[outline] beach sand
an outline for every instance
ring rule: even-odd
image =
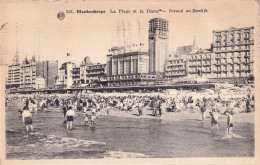
[[[161,117],[160,116],[156,116],[156,117],[152,115],[153,111],[148,107],[143,108],[143,114],[144,115],[140,116],[139,115],[137,108],[133,108],[133,110],[128,112],[124,111],[119,111],[118,108],[111,107],[109,111],[111,117],[112,116],[123,117],[138,118],[153,119],[157,119],[173,121],[182,121],[189,120],[198,121],[202,121],[201,113],[199,111],[195,111],[191,112],[187,110],[179,112],[161,112],[163,113]],[[238,113],[233,115],[233,118],[234,122],[239,122],[254,123],[254,112],[248,113],[243,113]],[[221,114],[220,117],[219,122],[226,122],[227,119],[225,115]],[[209,121],[211,120],[210,118],[209,111],[206,111],[206,117],[205,121]],[[107,114],[106,110],[102,109],[100,115],[102,116]]]

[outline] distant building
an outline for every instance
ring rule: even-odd
[[[42,89],[46,88],[46,83],[44,78],[42,77],[37,77],[35,81],[35,89]]]
[[[178,58],[175,58],[171,60],[169,60],[167,66],[165,75],[167,79],[172,79],[179,78],[187,76],[187,65],[188,61],[186,61],[186,59],[179,56]]]
[[[69,88],[73,86],[73,76],[72,72],[74,67],[75,69],[76,65],[74,63],[70,62],[66,62],[62,64],[58,71],[58,78],[57,76],[55,87],[58,88]]]
[[[87,79],[86,75],[87,71],[86,70],[88,65],[92,65],[92,63],[89,57],[87,55],[81,63],[80,66],[80,84],[86,84],[87,83]]]
[[[72,71],[72,73],[73,86],[75,86],[75,87],[80,85],[81,84],[80,79],[80,67],[73,67],[71,73]]]
[[[36,62],[34,56],[33,56],[31,60],[28,60],[27,58],[22,62],[20,72],[21,70],[20,87],[22,89],[31,89],[36,88]]]
[[[16,63],[9,66],[8,71],[8,76],[6,86],[6,88],[11,88],[30,89],[40,89],[48,87],[54,87],[56,76],[57,78],[58,62],[56,61],[51,61],[37,62],[35,61],[35,57],[33,55],[32,59],[28,60],[27,58],[20,64]],[[42,80],[46,81],[43,84]]]
[[[20,81],[21,77],[21,69],[20,64],[16,63],[14,64],[13,64],[9,66],[8,67],[8,75],[6,83],[6,87],[7,89],[12,88],[19,88],[21,83],[20,84],[21,79]]]
[[[106,72],[107,74],[106,64],[102,64],[98,63],[97,64],[87,65],[86,68],[86,81],[87,79],[86,84],[87,82],[90,86],[101,85],[101,84],[104,85],[106,81]]]
[[[254,51],[254,37],[253,33],[254,27],[236,28],[233,27],[227,30],[213,30],[213,40],[212,49],[214,54],[212,60],[213,58],[213,76],[216,78],[247,78],[253,75]]]
[[[176,54],[180,55],[184,54],[188,54],[189,53],[195,49],[196,49],[195,46],[196,45],[189,45],[185,46],[177,47]]]
[[[37,62],[36,65],[36,75],[38,79],[38,77],[40,78],[44,78],[46,87],[49,88],[53,88],[55,86],[55,82],[58,75],[58,61],[43,61],[41,62]]]
[[[196,78],[200,77],[207,78],[211,78],[213,77],[212,72],[212,58],[213,54],[211,51],[199,49],[200,50],[195,50],[189,53],[188,58],[187,75],[190,78]]]
[[[168,38],[169,34],[168,27],[168,21],[164,19],[158,18],[154,18],[149,21],[149,37],[148,35],[149,41],[149,73],[151,74],[155,74],[157,79],[163,79],[165,76],[166,65],[168,60]]]
[[[189,57],[189,53],[191,53],[193,51],[197,50],[196,42],[194,37],[194,41],[193,45],[190,45],[178,47],[177,46],[176,51],[172,52],[169,53],[169,58],[166,66],[166,70],[165,75],[167,79],[171,79],[180,78],[188,76],[188,71]]]
[[[108,85],[110,86],[129,85],[133,85],[143,80],[147,79],[148,80],[153,79],[156,77],[149,74],[148,75],[149,65],[149,56],[147,52],[130,52],[128,53],[119,54],[113,55],[107,55],[107,77]]]

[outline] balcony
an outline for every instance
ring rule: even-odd
[[[189,62],[197,61],[197,59],[189,59]]]
[[[211,73],[211,71],[202,71],[202,73]]]
[[[220,71],[216,70],[218,71],[213,71],[213,73],[221,74],[220,73],[222,72]]]
[[[203,61],[210,61],[212,59],[210,58],[203,58]]]
[[[188,66],[191,68],[197,67],[197,65],[193,65],[195,64]]]
[[[250,55],[245,55],[244,58],[250,58]]]
[[[198,72],[196,71],[190,71],[189,74],[198,74]]]

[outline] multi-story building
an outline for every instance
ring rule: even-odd
[[[37,78],[42,78],[40,77],[44,78],[46,87],[49,88],[53,88],[55,85],[55,81],[58,75],[58,61],[43,61],[41,62],[37,62],[36,65],[36,74]]]
[[[98,63],[97,64],[93,64],[89,65],[86,66],[86,83],[87,83],[91,86],[92,86],[101,85],[99,84],[105,85],[106,79],[106,74],[107,70],[106,68],[106,64],[102,64]]]
[[[81,84],[80,79],[80,67],[73,67],[72,70],[72,76],[73,82],[73,86],[75,86],[75,87],[80,85]]]
[[[28,60],[27,58],[22,62],[20,72],[21,70],[20,84],[20,88],[23,89],[27,89],[36,88],[36,62],[34,56],[33,56],[31,60]]]
[[[212,72],[212,59],[213,53],[211,52],[212,51],[199,49],[200,50],[195,50],[189,53],[188,56],[187,63],[188,61],[187,74],[188,72],[187,76],[190,78],[195,78],[200,77],[207,78],[211,78],[213,77]]]
[[[16,62],[16,63],[9,66],[8,73],[8,77],[7,81],[6,88],[11,88],[30,89],[39,89],[47,87],[53,87],[55,82],[55,79],[57,75],[58,62],[56,61],[35,62],[35,58],[33,55],[32,59],[28,60],[27,58],[20,64]]]
[[[187,62],[185,57],[177,56],[175,56],[175,58],[171,60],[169,60],[167,66],[165,75],[167,79],[171,79],[183,77],[187,76]]]
[[[155,74],[157,79],[163,79],[165,76],[166,65],[168,60],[168,37],[169,33],[168,28],[168,21],[164,19],[158,18],[154,18],[149,21],[149,32],[148,30],[149,36],[148,35],[149,41],[149,73],[154,74]]]
[[[55,87],[58,88],[69,88],[73,86],[73,76],[72,71],[74,67],[75,69],[76,65],[74,63],[70,62],[66,62],[64,63],[63,63],[59,69],[58,74],[58,78],[57,76]]]
[[[254,38],[253,33],[254,27],[236,28],[233,27],[227,30],[213,30],[213,40],[212,49],[214,53],[212,58],[213,66],[212,71],[213,69],[213,77],[218,78],[247,78],[253,75],[254,48]]]
[[[149,66],[149,57],[148,52],[140,52],[136,51],[138,52],[132,52],[120,54],[111,55],[107,55],[107,77],[108,85],[110,86],[129,85],[133,85],[143,80],[147,79],[148,80],[153,79],[156,77],[154,75],[148,74]]]
[[[13,64],[9,66],[8,67],[8,77],[6,83],[6,87],[7,89],[12,88],[19,88],[20,86],[21,73],[21,69],[20,64],[16,63]]]
[[[87,83],[87,78],[86,76],[87,72],[86,70],[88,65],[92,65],[92,63],[89,57],[87,55],[81,63],[80,66],[80,84],[84,84],[83,85]]]
[[[172,52],[169,53],[169,58],[166,66],[166,70],[165,75],[167,79],[171,79],[184,77],[188,75],[188,64],[189,60],[188,59],[189,53],[197,49],[196,47],[195,38],[194,41],[193,45],[189,45],[185,46],[177,47],[176,51]]]

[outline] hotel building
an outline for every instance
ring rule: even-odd
[[[20,88],[25,89],[36,88],[36,62],[34,56],[33,56],[31,60],[28,60],[27,58],[22,62],[20,71],[21,75],[20,82]]]
[[[141,80],[146,80],[155,79],[155,76],[153,75],[148,74],[149,64],[149,56],[147,52],[140,52],[136,51],[138,52],[131,52],[120,54],[119,54],[111,55],[113,54],[107,55],[107,76],[108,86],[112,86],[127,85],[137,85],[137,83],[143,81]]]
[[[92,86],[97,86],[99,84],[106,85],[106,77],[107,71],[106,64],[102,64],[98,63],[97,64],[93,64],[89,65],[86,66],[86,77],[87,83],[91,84],[89,85]]]
[[[8,67],[8,77],[6,83],[6,87],[7,89],[12,88],[19,88],[20,86],[21,73],[21,69],[20,65],[21,64],[15,63],[9,66]]]
[[[218,78],[247,78],[253,75],[254,51],[254,38],[253,33],[254,27],[236,28],[233,27],[227,30],[213,30],[213,40],[212,49],[214,54],[212,59],[213,65],[213,77]]]
[[[213,77],[212,72],[212,59],[213,53],[211,52],[212,51],[199,49],[200,50],[195,50],[189,53],[188,56],[187,63],[188,61],[187,74],[188,72],[187,77],[190,78],[195,78],[200,77],[207,78],[211,78]]]
[[[74,63],[70,62],[66,62],[62,64],[58,71],[58,78],[57,76],[55,87],[58,88],[69,88],[73,86],[73,73],[72,71],[74,67],[75,69],[76,65]]]

